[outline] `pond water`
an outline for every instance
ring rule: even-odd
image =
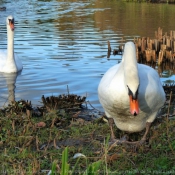
[[[23,71],[19,74],[8,75],[0,73],[0,107],[6,105],[9,98],[18,100],[22,99],[31,100],[33,105],[40,105],[42,95],[48,96],[62,94],[67,94],[67,85],[70,93],[87,96],[87,100],[96,108],[102,110],[102,108],[98,100],[97,89],[100,80],[105,72],[113,65],[118,63],[121,59],[121,55],[112,55],[108,61],[107,56],[107,41],[110,41],[112,49],[118,48],[119,45],[129,40],[133,40],[135,37],[144,36],[154,37],[154,33],[160,26],[165,33],[175,29],[174,17],[175,15],[175,6],[166,4],[135,3],[122,1],[90,0],[79,1],[73,0],[62,1],[58,0],[17,0],[13,1],[7,0],[0,0],[0,7],[6,7],[6,11],[0,11],[0,49],[6,49],[6,17],[11,14],[15,17],[15,51],[23,63]],[[168,76],[166,72],[161,79],[164,82],[168,80],[174,80],[173,73]],[[16,92],[13,94],[13,89]]]

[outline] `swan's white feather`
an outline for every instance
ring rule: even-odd
[[[18,57],[17,54],[14,54],[13,58],[12,60],[8,59],[8,50],[0,50],[0,72],[9,73],[14,73],[22,70],[23,66],[21,61]],[[9,28],[8,23],[7,26],[7,30],[9,30],[9,32],[6,33],[14,32],[15,31],[10,31]],[[9,34],[8,40],[13,40],[13,39]],[[10,19],[14,18],[12,16],[8,16],[7,18],[7,22],[8,22],[8,18],[12,18]],[[11,53],[14,53],[14,49],[13,52]]]
[[[148,66],[141,64],[137,64],[139,80],[139,89],[138,93],[139,109],[140,113],[136,116],[131,115],[130,111],[129,102],[128,90],[125,77],[127,74],[131,74],[131,72],[124,72],[124,62],[127,61],[128,67],[133,59],[124,59],[120,64],[115,65],[108,70],[102,78],[98,88],[98,92],[99,100],[103,107],[108,118],[113,118],[115,123],[118,128],[124,131],[133,132],[137,132],[143,130],[146,126],[146,122],[153,122],[159,110],[163,105],[165,101],[165,94],[161,84],[159,76],[157,72],[152,68]],[[136,82],[135,81],[134,77],[132,77],[129,82],[134,86]],[[133,45],[135,44],[129,41],[129,45]],[[133,47],[129,48],[133,50]]]
[[[17,54],[15,52],[14,56],[15,64],[17,68],[18,71],[15,71],[16,69],[15,70],[13,69],[14,65],[13,65],[14,63],[13,62],[9,62],[9,63],[6,67],[5,64],[6,66],[7,56],[7,50],[0,50],[0,72],[11,73],[17,72],[21,70],[22,70],[23,66],[21,60],[19,59]]]

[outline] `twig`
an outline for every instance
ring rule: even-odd
[[[170,107],[172,94],[172,90],[170,93],[170,97],[168,109],[166,120],[166,130],[168,141],[169,146],[173,154],[175,155],[175,153],[172,147],[172,145],[170,141],[169,134],[169,117]]]
[[[170,97],[169,102],[167,115],[167,121],[169,117],[170,107],[171,103],[172,91],[170,93]]]
[[[101,111],[92,106],[92,105],[88,100],[87,103],[89,103],[90,106],[94,109],[102,113]]]
[[[85,101],[86,105],[86,110],[88,108],[87,105],[87,101]],[[87,98],[87,92],[86,94],[86,100]]]
[[[67,90],[69,96],[69,88],[67,84]]]

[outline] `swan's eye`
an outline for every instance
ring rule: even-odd
[[[138,93],[139,85],[136,92],[135,93],[134,95],[133,93],[130,89],[128,85],[127,88],[128,86],[128,95],[133,97],[131,98],[134,100],[136,100],[138,97]]]
[[[133,96],[133,94],[129,87],[127,85],[128,89],[128,94],[129,96]]]
[[[135,95],[135,99],[139,98],[138,97],[138,91],[139,87],[138,87],[136,92]]]

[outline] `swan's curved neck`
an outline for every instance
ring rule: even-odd
[[[11,30],[9,26],[7,26],[7,60],[9,61],[13,61],[14,59],[14,31]]]
[[[139,81],[138,66],[136,58],[136,51],[135,46],[134,44],[130,45],[132,44],[128,45],[126,45],[125,48],[123,58],[122,60],[124,69],[125,82],[126,84],[130,89],[134,94],[137,90],[139,85]]]

